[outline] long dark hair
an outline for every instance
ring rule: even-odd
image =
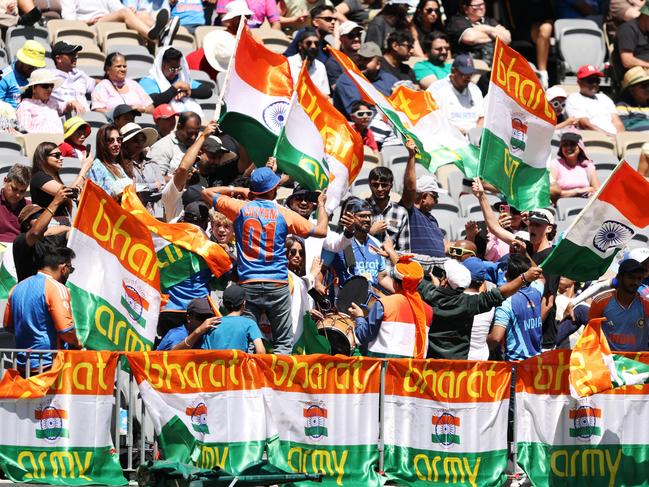
[[[36,148],[33,157],[32,174],[41,171],[46,173],[56,181],[63,184],[58,171],[54,171],[49,167],[48,160],[49,154],[59,146],[52,142],[41,142]]]
[[[109,54],[106,56],[104,64],[104,79],[108,79],[108,71],[117,57],[122,57],[126,60],[125,56],[121,53],[117,51],[118,52],[113,52]]]
[[[112,124],[106,124],[101,127],[98,130],[96,138],[96,158],[101,162],[105,164],[107,162],[114,162],[118,159],[113,157],[110,151],[108,142],[109,136],[112,131],[116,131],[121,138],[121,135],[117,127]]]
[[[423,30],[423,23],[422,19],[423,15],[423,10],[426,4],[430,2],[435,2],[438,6],[438,10],[437,19],[431,27],[431,31],[436,31],[434,30],[442,31],[444,30],[444,26],[441,20],[440,8],[440,0],[420,0],[416,8],[412,21],[416,26]]]
[[[400,4],[395,4],[387,3],[381,10],[377,15],[388,16],[395,16],[397,19],[393,29],[397,30],[407,30],[409,23],[407,17],[407,6]]]
[[[306,263],[306,257],[305,252],[306,252],[304,240],[297,236],[293,235],[290,235],[286,237],[285,243],[285,247],[287,252],[287,259],[290,250],[294,243],[299,243],[303,249],[301,250],[302,262],[301,267],[299,273],[297,273],[300,278],[306,275],[306,271],[305,267]]]

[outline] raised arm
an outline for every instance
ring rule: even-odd
[[[416,145],[412,139],[408,139],[405,144],[405,146],[408,151],[408,159],[404,176],[404,186],[401,204],[405,208],[410,209],[414,206],[416,199],[416,170],[415,166],[416,152]]]
[[[323,190],[318,198],[317,210],[318,217],[316,226],[311,236],[322,238],[326,237],[328,230],[329,218],[325,208],[326,198],[326,194]]]
[[[182,192],[184,188],[192,167],[196,161],[205,140],[216,131],[217,125],[216,121],[212,120],[196,138],[195,142],[192,144],[182,158],[180,163],[173,176],[173,182],[179,192]]]
[[[481,181],[479,178],[475,178],[472,185],[472,190],[474,194],[478,199],[483,214],[485,218],[485,222],[490,233],[506,243],[511,244],[515,239],[514,234],[501,226],[488,201]]]

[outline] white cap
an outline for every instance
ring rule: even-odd
[[[252,16],[253,12],[249,9],[245,0],[235,0],[228,3],[225,8],[226,11],[224,15],[221,20],[225,21],[241,16]]]
[[[348,20],[340,24],[338,31],[339,31],[339,35],[346,35],[352,32],[353,30],[358,29],[363,30],[363,29],[360,25],[353,21]]]
[[[529,220],[537,222],[546,224],[555,225],[555,218],[553,212],[548,209],[536,209],[529,213]]]
[[[567,98],[567,94],[565,90],[560,86],[559,85],[555,85],[546,90],[546,97],[548,101],[551,101],[556,98],[559,97]]]
[[[439,184],[435,176],[431,175],[425,175],[418,178],[416,184],[416,192],[419,193],[429,192],[442,193],[447,193],[447,190],[443,189]]]
[[[514,237],[518,239],[521,239],[526,241],[530,241],[530,235],[528,231],[521,230],[514,232]]]
[[[452,289],[463,288],[467,288],[471,282],[471,274],[469,270],[459,262],[453,259],[447,259],[444,263],[444,270],[446,274],[446,278],[449,284]]]

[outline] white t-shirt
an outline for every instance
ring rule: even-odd
[[[610,134],[616,134],[617,130],[612,121],[612,114],[616,113],[616,108],[612,100],[607,96],[601,93],[597,93],[594,98],[586,97],[579,93],[573,93],[568,96],[566,103],[566,108],[568,116],[578,118],[586,118],[594,125]]]
[[[475,83],[469,83],[468,87],[462,93],[454,88],[448,76],[435,82],[428,87],[427,91],[431,92],[436,102],[444,112],[450,123],[466,132],[472,128],[476,127],[479,119],[484,116],[484,99],[480,90]]]
[[[165,220],[169,222],[180,216],[184,208],[182,202],[182,191],[179,192],[176,187],[172,178],[166,184],[161,193],[161,203],[163,204]]]
[[[489,356],[489,348],[487,342],[487,338],[493,319],[495,312],[495,308],[491,308],[489,311],[475,315],[473,320],[473,324],[471,332],[470,345],[469,353],[467,359],[470,360],[488,360]],[[468,290],[464,290],[465,294],[478,294],[478,291]],[[494,288],[493,284],[489,289]]]
[[[325,66],[321,61],[314,59],[307,71],[311,79],[315,85],[321,92],[324,96],[330,96],[330,89]],[[302,56],[298,53],[287,58],[293,80],[294,86],[297,82],[303,62]]]

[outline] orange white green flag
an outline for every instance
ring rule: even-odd
[[[126,483],[111,437],[111,421],[114,403],[114,382],[117,354],[109,352],[81,351],[62,351],[57,354],[49,370],[26,379],[22,377],[17,370],[7,369],[0,380],[0,459],[0,466],[6,477],[14,482],[59,485],[125,485]]]
[[[649,182],[641,175],[624,161],[622,161],[584,208],[568,229],[565,235],[541,265],[545,271],[583,282],[596,279],[606,272],[619,250],[625,247],[635,233],[649,226]]]
[[[150,350],[157,334],[157,326],[161,301],[159,273],[154,245],[149,230],[132,215],[121,207],[113,198],[88,179],[84,187],[68,243],[77,255],[74,261],[77,271],[71,274],[67,284],[70,290],[72,312],[78,335],[85,347],[98,350]]]
[[[556,115],[546,98],[540,82],[526,59],[496,38],[495,49],[485,113],[484,127],[480,149],[479,175],[503,193],[511,204],[520,210],[529,210],[548,207],[550,203],[548,160],[551,148],[550,143],[556,123]]]
[[[243,145],[253,162],[258,166],[262,166],[272,154],[281,129],[286,121],[293,89],[293,83],[288,62],[285,57],[269,50],[254,40],[248,29],[243,28],[233,58],[230,64],[222,96],[226,111],[220,121],[221,128]]]

